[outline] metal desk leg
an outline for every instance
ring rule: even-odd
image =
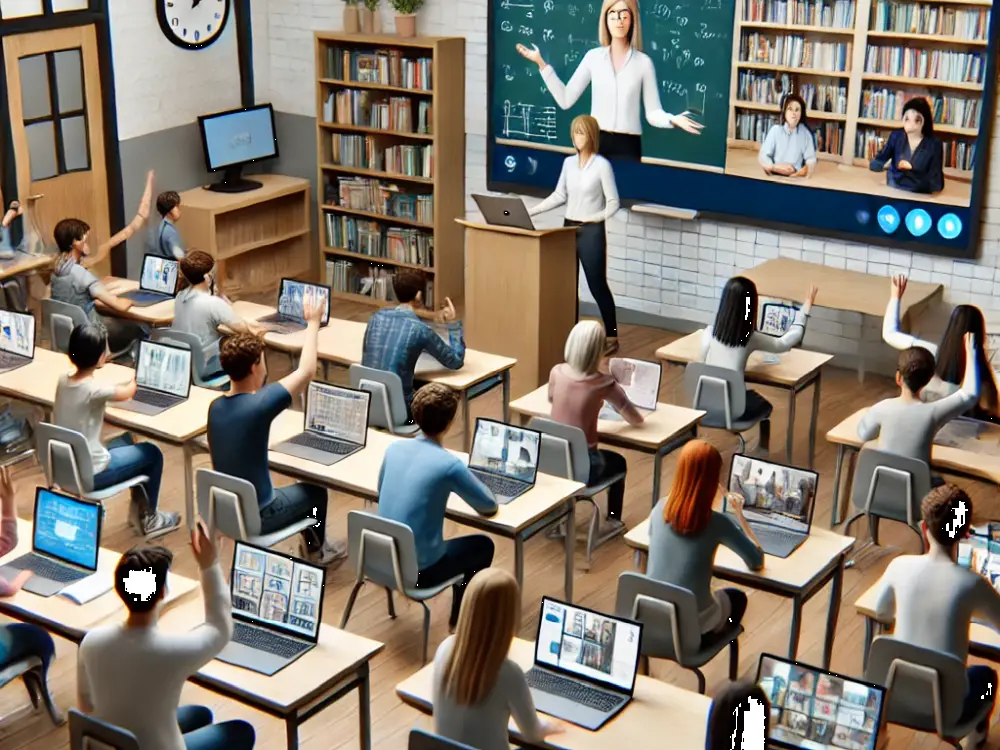
[[[833,489],[831,517],[831,530],[840,522],[840,514],[839,503],[843,463],[845,456],[845,450],[843,445],[838,445],[838,448]]]
[[[503,418],[504,422],[510,423],[510,369],[506,369],[502,374],[502,396]]]
[[[841,602],[841,593],[844,568],[844,555],[841,555],[836,572],[832,578],[824,647],[823,668],[829,670],[832,656]]]
[[[471,416],[470,411],[470,403],[468,395],[468,390],[463,390],[461,399],[462,404],[464,435],[464,445],[471,451],[472,435],[470,425]]]
[[[801,619],[803,603],[800,597],[793,597],[793,610],[790,631],[788,654],[789,660],[795,660],[800,639]]]
[[[875,634],[875,624],[872,618],[866,616],[864,619],[865,627],[862,659],[863,671],[867,668],[868,659],[871,645]]]
[[[286,718],[285,722],[286,734],[286,743],[288,750],[298,750],[299,742],[297,732],[298,725],[297,721],[297,717],[291,716]]]
[[[659,449],[654,456],[652,488],[652,506],[655,507],[658,501],[660,495],[663,454]]]
[[[361,750],[371,750],[371,719],[370,674],[369,664],[365,662],[359,670],[361,679],[358,688],[359,710],[359,743]]]
[[[565,569],[564,594],[567,602],[573,603],[573,595],[575,564],[575,544],[576,540],[575,525],[575,518],[576,498],[570,498],[569,502],[568,513],[565,520]]]
[[[848,500],[850,500],[853,488],[853,480],[857,456],[857,452],[852,450],[847,456],[848,466],[846,481],[847,494]],[[842,522],[846,517],[848,511],[845,507],[840,514],[839,520]]]
[[[786,456],[788,464],[792,464],[793,447],[794,439],[794,433],[795,413],[797,393],[794,389],[791,389],[789,399],[789,407],[788,422],[786,442]]]
[[[185,511],[186,519],[189,529],[195,528],[195,508],[194,489],[193,466],[193,450],[189,441],[182,444],[184,470],[185,496]]]
[[[811,470],[814,466],[816,447],[816,436],[821,397],[821,375],[819,372],[813,384],[813,394],[812,409],[809,428],[809,461],[808,465]]]
[[[519,588],[523,596],[524,572],[524,548],[523,550],[524,540],[520,537],[514,538],[515,566],[515,575]],[[575,540],[575,534],[570,526],[567,530],[567,535]]]

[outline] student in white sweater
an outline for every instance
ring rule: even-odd
[[[507,656],[515,633],[520,626],[520,592],[516,581],[510,573],[497,568],[486,568],[478,573],[468,585],[460,612],[456,634],[443,642],[435,654],[433,672],[433,699],[435,732],[442,737],[471,746],[477,750],[509,750],[508,725],[512,715],[525,742],[539,746],[546,737],[564,731],[560,723],[538,718],[523,669]]]
[[[78,702],[82,711],[134,734],[142,750],[253,750],[256,732],[248,722],[234,720],[215,725],[209,709],[195,706],[178,707],[183,686],[190,677],[222,650],[232,636],[231,597],[217,558],[217,545],[202,522],[192,531],[192,549],[200,567],[206,622],[185,633],[165,633],[157,628],[160,607],[167,593],[167,577],[173,554],[164,547],[134,548],[123,555],[115,571],[115,589],[130,613],[125,623],[95,628],[85,636],[78,651]]]
[[[1000,595],[986,579],[957,563],[958,543],[968,535],[973,514],[972,504],[968,494],[953,485],[945,484],[932,490],[923,501],[921,528],[929,549],[924,555],[903,555],[891,561],[879,582],[876,600],[876,617],[883,622],[895,622],[894,637],[905,642],[953,655],[964,662],[968,657],[970,625],[974,617],[1000,631]],[[971,717],[984,702],[994,703],[998,686],[997,673],[991,666],[975,665],[968,667],[968,685],[963,716]],[[986,742],[989,719],[962,743],[965,748],[981,747]]]

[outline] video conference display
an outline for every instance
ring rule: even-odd
[[[985,530],[981,529],[973,529],[973,533],[965,540],[960,542],[958,548],[958,563],[981,576],[995,588],[1000,590],[1000,524],[990,523]],[[977,533],[983,530],[987,533]]]
[[[733,459],[729,490],[743,497],[745,518],[749,521],[758,521],[780,525],[793,531],[807,533],[809,529],[811,509],[815,498],[817,475],[813,472],[771,463],[737,454]]]
[[[140,346],[136,375],[136,382],[140,386],[186,398],[190,390],[191,350],[159,345],[143,341]]]
[[[623,123],[641,121],[640,153],[611,157],[618,190],[625,205],[643,203],[694,210],[710,216],[742,218],[887,244],[974,253],[993,113],[997,24],[988,7],[912,6],[913,11],[886,0],[874,0],[870,9],[852,0],[801,6],[774,0],[623,0],[617,3],[573,0],[525,0],[490,4],[489,53],[488,181],[490,190],[545,196],[555,188],[565,156],[574,152],[569,125],[578,114],[596,114],[603,131],[628,132]],[[615,77],[601,73],[600,65],[611,65],[599,41],[600,25],[619,22],[624,10],[630,35],[642,41]],[[655,90],[618,92],[614,80],[626,87],[626,67],[643,63],[639,53],[653,63]],[[666,127],[681,115],[698,128]],[[864,55],[855,54],[855,44],[864,44]],[[543,76],[538,62],[552,67]]]
[[[80,501],[40,488],[37,493],[33,535],[35,549],[82,567],[96,569],[98,553],[101,505]]]
[[[35,320],[33,316],[4,310],[0,310],[0,350],[26,357],[33,356],[34,348]]]
[[[262,622],[271,624],[312,637],[316,637],[321,619],[320,608],[324,578],[322,569],[296,561],[282,555],[238,544],[232,576],[232,600],[234,611],[240,612]]]
[[[143,289],[170,295],[176,292],[179,265],[176,260],[153,256],[147,256],[144,260],[141,275],[140,284]]]
[[[278,310],[280,314],[304,320],[304,309],[306,301],[312,304],[319,303],[323,305],[323,313],[321,323],[325,325],[329,321],[330,305],[330,290],[326,287],[293,280],[285,279],[282,283],[279,299]]]
[[[307,402],[306,426],[308,430],[321,433],[362,445],[365,443],[368,418],[369,393],[313,382],[309,387]]]
[[[534,482],[537,468],[540,436],[538,432],[516,428],[502,423],[479,419],[477,423],[470,460],[470,467],[497,474],[502,474],[528,482]]]

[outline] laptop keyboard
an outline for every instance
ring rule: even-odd
[[[802,540],[803,534],[773,526],[761,524],[751,524],[751,528],[763,546],[770,542],[778,546],[783,546]]]
[[[550,694],[567,699],[573,702],[595,710],[607,712],[612,710],[622,703],[622,696],[588,686],[577,681],[564,678],[547,671],[533,668],[525,674],[529,687]]]
[[[119,296],[130,300],[135,303],[156,303],[169,299],[169,295],[159,293],[140,290],[132,290]]]
[[[232,640],[240,644],[284,658],[292,658],[307,649],[306,645],[259,628],[251,627],[241,623],[234,623]]]
[[[289,334],[304,330],[306,326],[304,322],[296,318],[290,316],[280,315],[274,315],[263,318],[257,322],[264,325],[274,333],[283,334]]]
[[[91,572],[78,570],[33,553],[28,553],[7,564],[11,568],[18,570],[28,570],[41,577],[61,583],[67,583],[83,579],[88,576]]]
[[[0,369],[5,369],[23,364],[29,360],[26,357],[8,352],[0,352]]]
[[[484,472],[472,471],[497,497],[511,497],[517,494],[523,490],[525,486],[523,482],[509,478]]]
[[[359,447],[358,445],[320,436],[314,433],[303,432],[288,441],[293,444],[318,450],[327,453],[341,455],[346,455]]]
[[[174,405],[181,400],[176,396],[150,390],[138,389],[132,400],[153,406],[166,407]]]

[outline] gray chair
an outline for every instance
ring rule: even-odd
[[[964,722],[960,721],[968,685],[966,665],[953,655],[909,644],[889,636],[878,636],[872,643],[865,675],[868,682],[884,685],[887,689],[884,713],[887,722],[900,725],[918,731],[936,734],[941,740],[956,747],[960,747],[960,740],[972,733],[977,725],[985,720],[991,708],[991,702],[984,701],[979,711]]]
[[[69,712],[70,750],[95,750],[99,748],[111,748],[111,750],[141,750],[137,738],[130,732],[87,715],[72,707]]]
[[[0,295],[0,302],[6,310],[23,313],[30,313],[27,302],[28,295],[26,277],[22,276],[7,280],[0,284],[0,291],[2,291],[2,295]]]
[[[42,662],[38,657],[32,656],[7,665],[0,672],[0,689],[18,678],[23,680],[31,701],[32,706],[36,711],[43,703],[53,723],[57,725],[62,724],[64,719],[54,703],[42,667]]]
[[[91,322],[84,310],[78,306],[49,298],[41,299],[42,326],[53,350],[62,353],[68,353],[69,339],[74,328],[79,325],[87,324]],[[111,352],[110,360],[132,357],[134,353],[135,343],[118,352]]]
[[[348,516],[348,535],[350,560],[355,570],[356,578],[341,620],[340,628],[345,630],[358,593],[367,580],[384,588],[387,595],[390,618],[396,618],[392,594],[396,590],[409,599],[418,602],[424,610],[422,663],[427,664],[430,621],[430,611],[426,602],[463,581],[463,575],[458,575],[434,587],[416,588],[418,569],[416,546],[412,529],[404,524],[364,511],[349,511]]]
[[[369,423],[371,427],[387,430],[392,434],[404,436],[413,436],[420,430],[415,424],[407,424],[407,409],[401,380],[396,373],[369,368],[358,364],[352,364],[349,369],[350,386],[371,393],[369,419]]]
[[[177,330],[172,328],[161,328],[152,330],[151,337],[153,341],[170,344],[189,349],[192,353],[192,372],[194,385],[208,389],[227,390],[230,384],[230,378],[224,374],[216,377],[207,377],[216,374],[207,372],[207,357],[199,337],[194,334]]]
[[[419,729],[412,729],[409,736],[408,750],[474,750],[473,747],[444,738]]]
[[[589,568],[594,548],[617,536],[620,532],[609,534],[602,538],[597,538],[600,516],[599,507],[595,497],[625,476],[624,472],[606,478],[593,485],[588,485],[590,466],[589,449],[585,434],[578,428],[547,419],[535,417],[530,420],[528,427],[542,434],[538,460],[538,471],[580,482],[587,486],[576,495],[577,500],[588,502],[594,507],[587,536],[586,559]],[[570,529],[565,532],[575,534],[575,529]]]
[[[695,673],[698,679],[698,693],[705,694],[706,680],[700,668],[709,662],[728,646],[729,650],[729,680],[736,680],[739,660],[739,637],[743,630],[741,624],[730,624],[722,630],[703,647],[697,602],[694,593],[683,588],[655,580],[637,572],[624,572],[619,576],[616,603],[616,616],[643,623],[641,655],[648,665],[649,658],[670,660]]]
[[[261,531],[261,521],[259,504],[254,486],[248,481],[202,467],[197,470],[195,483],[199,513],[211,529],[217,530],[229,538],[268,548],[315,525],[315,520],[311,518],[301,519],[279,530],[264,535]]]
[[[765,401],[766,408],[754,414],[746,414],[747,404],[747,391],[743,373],[729,369],[692,361],[685,367],[684,382],[685,391],[692,404],[692,408],[707,412],[699,424],[704,427],[725,430],[735,434],[739,441],[739,452],[744,452],[746,445],[742,433],[760,424],[762,435],[769,434],[772,406]]]

